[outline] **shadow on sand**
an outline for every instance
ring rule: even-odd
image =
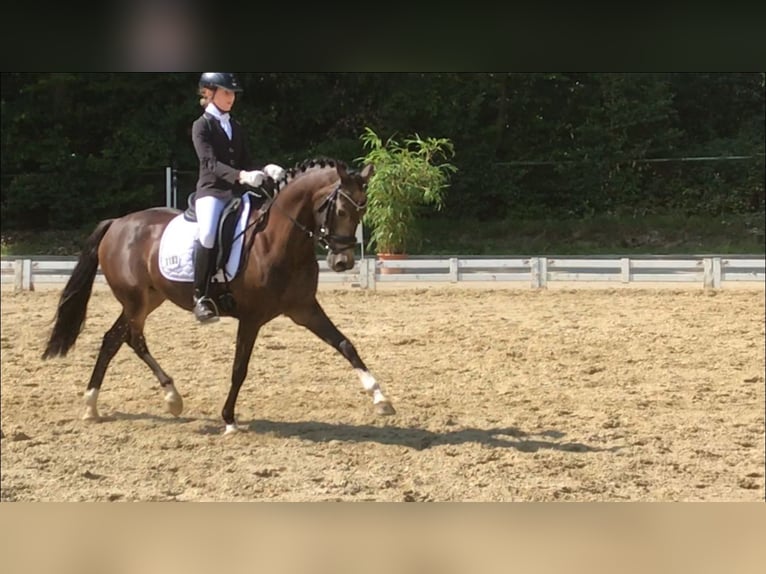
[[[515,427],[485,429],[473,428],[463,428],[453,431],[437,432],[411,427],[335,424],[303,421],[299,422],[278,422],[266,420],[254,420],[247,426],[248,430],[258,433],[268,433],[287,438],[297,438],[317,442],[337,441],[358,443],[367,442],[374,442],[385,445],[397,445],[419,450],[445,445],[460,445],[470,443],[502,448],[513,448],[523,452],[534,452],[543,449],[582,453],[591,452],[612,452],[618,448],[599,448],[576,442],[567,442],[559,441],[565,434],[559,431],[545,431],[531,435]]]
[[[394,445],[420,450],[447,445],[477,444],[498,448],[512,448],[522,452],[536,452],[543,449],[577,453],[604,452],[616,452],[620,447],[601,448],[578,442],[568,442],[560,440],[566,435],[562,431],[551,430],[529,433],[513,427],[481,429],[477,428],[461,428],[453,431],[437,432],[414,427],[338,424],[309,421],[274,421],[258,419],[246,425],[240,422],[241,427],[258,434],[271,434],[279,437],[300,439],[321,443],[333,441],[356,443],[372,442],[384,445]],[[204,423],[193,431],[203,435],[221,435],[223,430],[221,423],[214,419],[182,417],[176,418],[169,415],[154,415],[146,413],[132,414],[115,412],[103,417],[102,421],[129,420],[147,420],[166,423]]]

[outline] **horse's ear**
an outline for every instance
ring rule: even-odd
[[[372,164],[368,164],[366,165],[365,165],[360,174],[362,178],[363,178],[365,182],[369,180],[371,178],[375,171],[374,165]]]
[[[336,162],[336,170],[342,182],[344,182],[348,181],[349,175],[348,177],[348,172],[346,167],[342,162],[338,162],[337,164]]]

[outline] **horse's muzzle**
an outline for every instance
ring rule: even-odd
[[[328,257],[328,265],[334,272],[344,272],[354,267],[354,258],[353,254],[341,253],[336,254],[330,254]]]

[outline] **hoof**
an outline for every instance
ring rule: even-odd
[[[375,414],[382,416],[388,416],[395,415],[396,411],[392,405],[389,401],[381,401],[375,405]]]
[[[223,434],[223,436],[229,436],[239,434],[242,432],[242,429],[235,424],[230,424],[232,425],[227,424],[225,430]]]
[[[98,423],[102,421],[102,419],[98,412],[92,411],[91,409],[87,409],[83,415],[82,420],[86,422]]]
[[[180,416],[183,411],[183,400],[181,396],[176,392],[170,392],[165,395],[165,400],[167,411],[171,414],[176,417]]]

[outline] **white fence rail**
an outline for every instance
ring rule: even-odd
[[[725,283],[735,281],[766,282],[766,258],[694,257],[682,259],[627,257],[605,258],[561,258],[531,257],[526,258],[410,258],[401,260],[363,259],[357,262],[353,269],[343,273],[335,273],[328,268],[324,260],[320,260],[320,283],[338,283],[374,289],[378,283],[429,282],[524,282],[533,288],[545,288],[550,282],[565,281],[577,281],[615,283],[664,282],[695,283],[702,288],[722,288]],[[33,258],[3,258],[2,263],[2,284],[13,284],[16,290],[32,290],[36,284],[61,284],[67,281],[76,264],[75,258],[49,259],[39,257]],[[95,281],[102,284],[104,280],[99,270]]]

